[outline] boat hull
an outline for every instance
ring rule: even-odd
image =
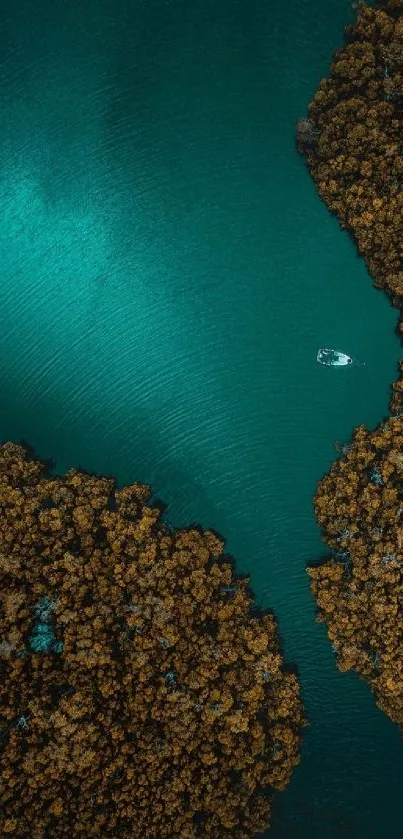
[[[337,350],[332,349],[328,348],[322,348],[318,350],[317,357],[317,362],[325,366],[335,367],[346,366],[353,364],[353,359],[346,354]]]

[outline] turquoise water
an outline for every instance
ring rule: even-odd
[[[333,50],[342,43],[343,27],[352,17],[349,0],[267,3],[260,0],[94,0],[88,2],[44,0],[34,9],[30,0],[8,0],[0,24],[2,130],[0,134],[0,241],[2,296],[0,343],[0,439],[29,439],[41,457],[55,457],[58,472],[74,465],[117,475],[120,483],[143,480],[168,504],[168,516],[176,526],[196,521],[225,535],[240,570],[250,572],[258,601],[275,609],[287,661],[297,665],[310,726],[305,732],[303,758],[287,792],[277,797],[271,839],[371,839],[400,837],[403,757],[397,729],[376,707],[368,689],[354,674],[339,674],[323,627],[317,624],[304,566],[324,550],[311,508],[315,485],[335,457],[334,440],[346,440],[358,422],[373,426],[387,413],[388,391],[401,350],[394,334],[396,313],[372,284],[350,240],[319,201],[312,182],[294,148],[294,122],[305,110],[320,77],[326,75]],[[321,345],[335,346],[366,361],[366,367],[332,371],[315,365],[316,350]]]

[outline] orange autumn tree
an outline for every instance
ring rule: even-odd
[[[346,27],[346,44],[335,52],[328,77],[321,80],[308,109],[308,116],[299,120],[297,126],[297,144],[315,181],[320,197],[337,217],[341,226],[351,233],[377,287],[382,288],[388,293],[394,305],[403,312],[403,8],[403,0],[390,0],[373,7],[364,2],[356,3],[357,17],[354,23]],[[399,328],[403,331],[402,319]]]
[[[150,488],[136,483],[117,490],[114,480],[71,469],[65,477],[47,477],[44,464],[31,457],[24,446],[7,443],[0,446],[0,665],[0,754],[2,783],[0,833],[22,837],[127,837],[133,839],[228,837],[248,839],[269,824],[272,791],[284,789],[299,758],[300,728],[303,721],[297,678],[284,670],[275,622],[270,614],[254,615],[247,581],[236,577],[220,537],[196,527],[175,531],[162,521],[161,508],[150,503]]]
[[[319,484],[315,499],[315,512],[326,542],[333,551],[332,556],[319,566],[308,568],[312,591],[319,607],[318,620],[326,623],[329,638],[332,642],[339,669],[343,671],[354,669],[369,683],[375,694],[378,706],[403,729],[403,398],[403,366],[401,362],[399,381],[393,385],[391,408],[394,413],[372,432],[361,426],[355,430],[351,443],[343,448],[342,455]]]

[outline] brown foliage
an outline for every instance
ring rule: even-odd
[[[307,569],[311,580],[311,589],[319,607],[318,620],[326,622],[339,667],[342,671],[354,669],[372,686],[379,707],[395,722],[403,728],[403,441],[403,419],[401,415],[393,415],[372,432],[361,426],[354,433],[352,443],[342,450],[342,455],[319,484],[315,499],[315,511],[326,541],[334,553],[323,565]],[[401,389],[395,386],[391,404],[392,410],[396,410]]]
[[[363,2],[357,3],[357,21],[346,28],[347,44],[335,53],[329,76],[321,81],[310,105],[308,118],[299,120],[297,134],[298,149],[303,153],[321,197],[339,219],[341,227],[349,230],[355,239],[359,252],[364,258],[376,286],[385,290],[401,313],[399,328],[403,332],[403,144],[403,3],[399,0],[391,0],[374,8]],[[308,126],[308,141],[303,141]]]
[[[298,760],[302,711],[296,677],[283,671],[274,619],[269,615],[251,617],[247,581],[236,578],[216,534],[196,528],[174,531],[162,522],[159,509],[149,504],[150,489],[137,483],[116,491],[114,480],[71,469],[65,477],[45,477],[43,464],[28,457],[24,448],[8,442],[0,447],[0,753],[2,780],[0,832],[21,837],[126,837],[144,839],[229,836],[246,839],[267,827],[271,807],[264,788],[284,789]],[[38,652],[44,633],[49,635],[48,645]]]

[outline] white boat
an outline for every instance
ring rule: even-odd
[[[351,365],[353,362],[353,358],[342,352],[334,349],[326,348],[322,348],[318,350],[317,357],[317,362],[323,365],[328,366],[335,367]]]

